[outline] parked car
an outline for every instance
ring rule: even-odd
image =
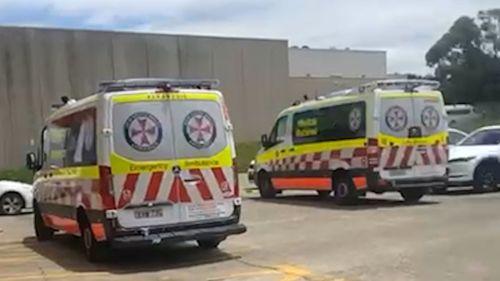
[[[19,182],[4,180],[6,181],[0,181],[0,214],[5,215],[15,215],[21,213],[23,209],[31,209],[32,207],[33,189],[32,185],[27,184]]]
[[[450,145],[455,145],[458,143],[467,136],[467,133],[464,132],[460,130],[452,128],[449,128],[448,130],[448,134],[449,138],[448,143]]]
[[[475,123],[483,117],[483,115],[477,111],[473,105],[467,104],[457,104],[453,105],[445,105],[445,109],[447,113],[448,121],[448,126],[456,128],[469,128]]]
[[[249,183],[254,184],[256,183],[254,182],[255,176],[255,160],[252,160],[249,164],[247,172],[248,179]]]
[[[463,186],[471,184],[477,192],[492,191],[497,189],[500,177],[500,126],[488,126],[477,129],[461,141],[455,146],[450,147],[449,159],[448,163],[449,167],[449,186]]]

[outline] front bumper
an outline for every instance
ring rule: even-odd
[[[474,164],[470,162],[462,161],[464,162],[452,162],[448,164],[449,170],[449,174],[448,183],[453,185],[457,185],[469,183],[473,181]]]

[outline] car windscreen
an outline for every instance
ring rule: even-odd
[[[460,142],[458,145],[463,146],[485,145],[495,145],[500,144],[500,130],[484,130],[482,131],[478,131],[474,133],[473,133]]]

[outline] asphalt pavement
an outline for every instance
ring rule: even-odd
[[[321,201],[312,193],[291,192],[272,200],[261,200],[253,190],[244,195],[242,221],[249,227],[246,234],[229,238],[218,250],[201,250],[193,243],[143,249],[115,251],[110,261],[99,264],[89,264],[83,256],[77,239],[66,235],[57,235],[54,241],[39,243],[34,238],[31,214],[0,218],[0,280],[12,281],[33,280],[206,280],[216,281],[251,280],[269,280],[286,281],[301,280],[372,281],[425,280],[500,280],[500,268],[497,264],[500,256],[500,215],[497,211],[500,201],[500,193],[474,194],[466,190],[459,190],[443,195],[427,195],[419,204],[407,205],[401,200],[398,194],[370,195],[354,206],[344,207],[335,205],[333,201]]]

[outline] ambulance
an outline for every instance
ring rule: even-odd
[[[271,198],[285,190],[314,190],[322,197],[333,197],[339,204],[349,204],[370,191],[380,194],[389,191],[399,191],[406,202],[416,202],[432,187],[445,186],[447,175],[447,123],[442,94],[436,90],[439,86],[439,82],[424,80],[382,80],[296,104],[286,109],[280,113],[269,135],[263,135],[261,139],[262,147],[256,157],[255,169],[257,186],[263,198]]]
[[[36,171],[34,182],[34,227],[37,239],[41,241],[51,239],[56,231],[63,231],[81,237],[88,261],[96,261],[105,258],[111,248],[154,245],[163,243],[195,240],[201,248],[215,248],[230,235],[245,233],[246,229],[240,222],[241,204],[235,162],[235,148],[231,124],[221,92],[214,90],[214,80],[125,79],[101,83],[96,94],[77,101],[64,98],[64,103],[50,115],[41,134],[41,146],[38,153],[28,153],[27,165]]]

